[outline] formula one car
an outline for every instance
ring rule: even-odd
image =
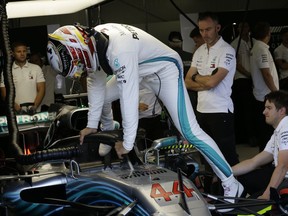
[[[181,170],[177,173],[168,169],[148,163],[132,165],[129,159],[124,162],[117,160],[109,160],[109,165],[102,163],[102,159],[98,154],[98,148],[100,141],[112,145],[118,140],[122,140],[122,130],[100,132],[92,136],[86,137],[83,145],[79,146],[79,130],[85,123],[87,116],[88,109],[69,106],[63,106],[54,121],[51,121],[51,113],[45,112],[32,115],[25,114],[16,116],[19,132],[25,134],[36,133],[45,129],[47,133],[43,143],[38,143],[37,151],[25,155],[19,155],[14,158],[2,158],[2,163],[0,169],[0,186],[2,192],[0,198],[0,215],[75,215],[79,214],[86,215],[190,215],[192,211],[197,215],[211,215],[205,200],[192,181],[182,175]],[[1,137],[8,136],[7,117],[0,117]],[[176,137],[168,137],[157,141],[154,145],[171,144],[177,143]]]
[[[77,156],[80,162],[84,160],[82,154],[87,154],[87,146],[97,145],[101,142],[109,144],[122,139],[122,130],[107,132],[100,132],[94,135],[86,137],[83,146],[77,146],[80,136],[74,136],[57,140],[51,144],[54,148],[38,151],[29,155],[22,155],[12,160],[5,160],[5,172],[9,166],[11,172],[16,172],[0,176],[0,183],[2,192],[1,201],[1,215],[75,215],[79,214],[86,215],[202,215],[211,215],[205,200],[192,181],[182,175],[181,170],[177,173],[168,169],[148,163],[133,165],[128,158],[125,163],[121,161],[112,161],[111,165],[105,169],[103,164],[98,161],[77,163]],[[150,151],[173,145],[178,142],[176,137],[168,137],[154,141]],[[34,165],[22,174],[12,169],[13,162],[25,166]]]
[[[285,205],[285,200],[276,193],[275,199],[269,201],[237,199],[239,203],[233,204],[224,202],[225,197],[213,196],[201,193],[193,182],[190,175],[184,174],[182,169],[177,166],[177,170],[168,168],[162,165],[171,157],[164,157],[164,163],[159,152],[166,149],[171,150],[179,149],[181,156],[191,147],[183,146],[176,136],[165,137],[154,141],[151,147],[143,151],[136,151],[136,160],[132,161],[126,156],[126,161],[113,160],[113,154],[103,159],[98,154],[99,143],[112,144],[122,139],[121,131],[101,132],[85,138],[83,145],[79,146],[79,127],[85,120],[83,113],[87,116],[87,109],[80,110],[68,108],[66,113],[62,110],[47,128],[45,118],[42,123],[38,120],[43,116],[25,116],[29,119],[28,127],[23,128],[14,121],[18,118],[18,124],[22,116],[17,118],[13,112],[14,90],[10,67],[12,61],[9,48],[8,23],[5,5],[5,1],[1,1],[0,10],[1,18],[1,47],[4,56],[3,67],[4,80],[7,91],[7,97],[8,107],[7,118],[1,118],[2,125],[0,134],[11,138],[5,143],[1,142],[1,146],[11,150],[11,156],[0,155],[0,216],[23,216],[86,215],[108,216],[117,215],[146,215],[161,216],[168,215],[179,216],[184,215],[209,216],[221,209],[236,209],[232,214],[246,214],[259,215],[258,210],[254,211],[248,206],[266,206],[272,204],[279,208],[278,215],[284,214],[288,215]],[[37,148],[32,150],[26,145],[20,146],[18,141],[19,133],[33,133],[43,129],[40,124],[44,124],[44,130],[48,129],[44,140],[39,139]],[[203,195],[222,202],[222,204],[207,202]]]
[[[284,200],[279,198],[272,201],[265,201],[239,198],[239,202],[235,204],[224,203],[224,197],[209,195],[199,191],[192,180],[191,175],[183,172],[184,168],[175,170],[166,166],[168,158],[159,152],[164,151],[173,151],[174,156],[180,152],[181,156],[194,154],[193,145],[182,145],[177,136],[164,137],[154,141],[151,147],[141,152],[135,153],[137,160],[129,160],[133,155],[128,155],[123,162],[112,155],[102,158],[98,154],[99,143],[104,143],[112,145],[117,141],[122,140],[122,130],[104,131],[86,137],[83,145],[79,146],[79,135],[68,136],[64,129],[74,131],[70,134],[78,134],[80,125],[87,114],[87,108],[75,108],[68,106],[61,110],[48,129],[44,145],[40,145],[37,151],[33,153],[4,159],[0,171],[0,185],[1,189],[0,204],[0,215],[8,216],[13,215],[124,215],[197,215],[203,216],[225,214],[216,212],[220,209],[235,209],[228,214],[255,215],[260,215],[259,210],[274,205],[283,209],[275,214],[270,210],[268,211],[270,215],[285,215]],[[192,160],[186,160],[186,165],[196,166],[197,162]],[[218,200],[217,202],[208,202],[204,196]],[[138,131],[138,137],[143,138],[143,131]],[[62,137],[52,133],[61,133]],[[37,128],[35,122],[32,126]]]

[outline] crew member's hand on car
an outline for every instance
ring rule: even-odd
[[[79,141],[80,139],[80,145],[82,145],[84,140],[84,138],[85,136],[90,134],[98,132],[97,131],[97,129],[95,128],[89,128],[87,127],[83,129],[80,131],[80,136]]]

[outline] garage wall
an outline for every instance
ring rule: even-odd
[[[170,31],[180,31],[179,11],[173,6],[169,0],[114,0],[100,6],[95,6],[77,13],[66,15],[27,18],[11,20],[11,28],[19,28],[33,26],[52,25],[57,24],[61,26],[78,22],[84,25],[90,26],[94,26],[99,23],[113,22],[130,24],[141,28],[167,44],[167,38]],[[227,0],[211,1],[213,0],[173,0],[186,14],[197,13],[204,10],[209,10],[216,11],[222,14],[222,26],[225,27],[225,39],[231,40],[231,33],[232,31],[231,24],[236,21],[242,20],[244,16],[246,1],[238,0],[232,2]],[[247,17],[254,22],[258,20],[265,21],[269,21],[272,26],[288,25],[288,21],[282,18],[287,16],[288,12],[288,5],[287,0],[279,0],[275,1],[267,0],[250,0],[250,8]],[[269,5],[269,10],[266,9]]]
[[[97,18],[97,13],[93,15],[89,14],[89,10],[84,10],[77,13],[69,15],[60,15],[47,17],[43,17],[33,18],[35,17],[27,18],[10,20],[11,24],[11,28],[19,28],[35,26],[52,25],[59,24],[60,26],[65,25],[74,24],[72,23],[78,22],[84,25],[93,26],[98,23]],[[134,25],[148,32],[157,38],[165,43],[168,43],[168,35],[170,31],[180,31],[180,24],[179,19],[174,21],[157,22],[145,23],[134,23],[132,17],[130,22],[126,22],[124,23]],[[112,14],[108,22],[119,22],[115,17],[115,21]],[[105,23],[104,20],[101,20],[102,23]],[[97,9],[93,9],[92,12],[96,10]]]

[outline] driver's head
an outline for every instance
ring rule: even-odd
[[[67,25],[59,28],[53,33],[48,35],[47,55],[50,65],[59,73],[65,77],[78,78],[82,76],[88,72],[96,71],[97,67],[96,55],[96,43],[94,37],[90,37],[86,31],[80,26]]]

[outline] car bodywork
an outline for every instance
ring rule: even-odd
[[[113,206],[117,207],[126,206],[136,201],[135,205],[132,209],[130,215],[189,215],[181,205],[181,195],[179,187],[179,180],[176,173],[164,168],[149,165],[137,166],[134,170],[130,170],[128,166],[114,165],[112,169],[104,170],[102,166],[94,166],[87,168],[80,172],[68,170],[62,165],[56,165],[64,168],[61,170],[53,169],[54,165],[52,163],[52,170],[43,172],[40,168],[39,173],[28,174],[23,176],[1,176],[0,179],[2,192],[1,207],[5,213],[0,215],[59,215],[66,211],[64,207],[69,205],[74,202],[88,205]],[[184,187],[184,193],[189,211],[193,215],[210,215],[206,201],[192,182],[185,177],[183,181]],[[97,209],[93,212],[103,216],[106,211]],[[93,208],[82,209],[83,212],[92,212]],[[48,199],[56,199],[55,203],[50,203]],[[56,203],[59,198],[63,202]],[[79,166],[74,160],[74,165]],[[70,169],[73,169],[73,164]]]
[[[87,137],[83,145],[79,147],[79,135],[57,139],[49,145],[47,151],[42,150],[28,155],[24,155],[15,160],[26,168],[25,173],[13,175],[0,175],[0,184],[2,193],[0,203],[1,215],[5,216],[16,215],[75,215],[79,214],[90,215],[120,215],[121,211],[127,212],[122,215],[207,215],[211,215],[206,201],[191,180],[181,174],[160,166],[158,161],[154,164],[149,163],[132,165],[129,160],[124,161],[112,160],[112,166],[106,168],[102,159],[97,154],[100,142],[114,142],[121,139],[122,130],[115,132],[103,132]],[[55,120],[57,125],[72,131],[77,129],[77,119],[82,119],[87,113],[87,109],[80,108],[72,109],[68,107],[62,116]],[[163,144],[167,146],[177,144],[177,139],[173,137],[166,137],[155,142],[154,147],[158,148]],[[54,157],[50,160],[42,162],[43,158],[50,159],[42,154],[54,154],[61,149],[60,155]],[[78,153],[62,153],[74,147],[78,149]],[[45,122],[33,123],[31,126],[36,129]],[[94,159],[87,160],[95,152]],[[53,132],[59,132],[64,131],[60,129]],[[67,155],[61,160],[61,155]]]

